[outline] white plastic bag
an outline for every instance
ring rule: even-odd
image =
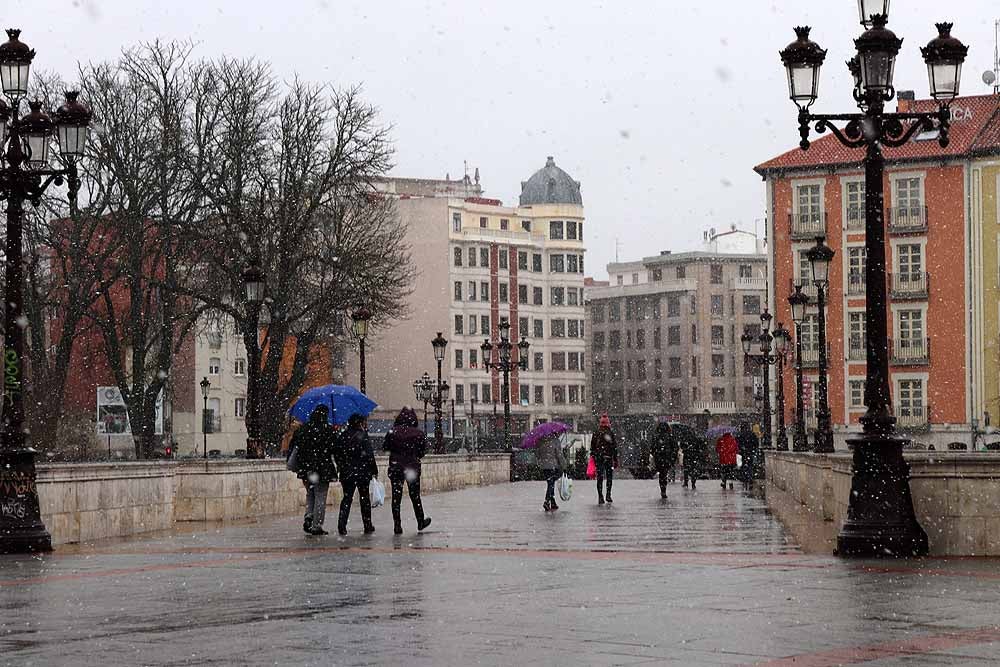
[[[385,487],[378,479],[373,477],[370,482],[369,491],[372,508],[378,508],[385,504]]]
[[[558,485],[558,489],[559,495],[562,501],[568,501],[571,499],[573,488],[573,481],[564,473],[559,480]]]
[[[743,460],[742,455],[738,454],[737,454],[737,460],[736,464],[737,468],[742,468]]]

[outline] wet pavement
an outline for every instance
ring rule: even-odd
[[[375,510],[376,534],[364,537],[356,517],[346,538],[304,536],[297,516],[62,549],[44,557],[0,556],[0,665],[471,665],[809,665],[991,665],[1000,663],[1000,561],[968,559],[862,562],[801,553],[758,499],[704,481],[695,493],[671,484],[667,501],[660,501],[656,482],[617,481],[614,505],[597,506],[590,483],[578,483],[574,498],[553,515],[541,512],[543,483],[525,483],[431,495],[425,501],[434,525],[418,535],[410,513],[404,536],[393,536],[388,508]]]

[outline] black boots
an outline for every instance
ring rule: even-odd
[[[418,531],[422,531],[428,527],[431,523],[432,519],[428,517],[424,518],[418,520]]]

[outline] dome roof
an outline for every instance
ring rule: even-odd
[[[579,182],[574,180],[563,170],[556,165],[553,156],[548,156],[545,167],[536,172],[526,181],[521,183],[522,190],[519,201],[521,206],[540,204],[571,204],[582,205],[582,200]]]

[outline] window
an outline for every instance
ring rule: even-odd
[[[690,314],[694,315],[697,314],[697,298],[696,294],[690,294],[689,296],[690,310]]]
[[[626,333],[626,348],[631,349],[632,347],[632,330],[627,330]]]
[[[662,361],[659,357],[654,360],[654,379],[659,380],[663,378]]]
[[[820,184],[809,184],[796,186],[796,213],[801,217],[811,221],[817,221],[821,218],[822,208],[822,194]]]
[[[558,254],[552,254],[550,257],[550,272],[557,273],[565,273],[565,259],[564,255]]]
[[[712,390],[712,400],[715,402],[721,402],[725,401],[725,388],[714,387]]]
[[[849,391],[850,409],[864,409],[864,393],[865,381],[859,379],[857,380],[849,380]]]
[[[531,221],[529,220],[521,220],[521,224],[522,230],[527,232],[531,232]]]
[[[904,380],[899,380],[897,393],[898,399],[898,407],[896,411],[897,416],[903,418],[920,418],[925,417],[924,394],[923,379],[906,379]]]
[[[899,276],[899,282],[905,284],[909,282],[917,282],[921,280],[923,270],[922,251],[922,247],[919,243],[907,244],[899,244],[896,248],[897,267]]]
[[[637,360],[636,365],[636,379],[642,381],[646,380],[646,360]]]
[[[691,324],[691,344],[694,345],[698,344],[698,330],[696,324]]]
[[[544,386],[536,385],[534,388],[534,403],[538,405],[544,405]]]
[[[743,314],[748,315],[759,315],[761,311],[761,298],[757,295],[743,295],[742,299],[743,303]]]
[[[710,268],[711,275],[710,276],[710,280],[711,284],[722,284],[723,280],[723,266],[719,264],[712,264]]]
[[[556,240],[562,240],[564,237],[564,229],[562,221],[550,221],[549,226],[549,238]]]
[[[469,315],[468,318],[468,333],[471,335],[475,335],[477,332],[477,315]]]
[[[487,384],[482,384],[481,387],[482,403],[491,403],[491,385]]]
[[[724,316],[724,301],[722,295],[711,295],[711,315],[716,316]]]
[[[626,363],[626,372],[625,376],[626,380],[633,380],[633,362],[629,359]]]
[[[865,182],[862,180],[846,182],[845,189],[846,222],[848,228],[858,228],[863,227],[866,219],[865,208]]]
[[[645,329],[637,329],[635,338],[636,344],[636,349],[641,350],[645,349]]]
[[[863,246],[848,247],[848,294],[863,295],[866,281],[865,275],[866,269],[866,248]]]
[[[699,377],[699,371],[698,356],[692,356],[691,361],[691,377]]]
[[[498,261],[499,269],[504,270],[508,270],[509,249],[505,246],[499,248],[498,255]]]
[[[566,256],[566,271],[569,273],[578,273],[578,264],[579,256],[577,255],[571,254]]]
[[[518,303],[527,305],[528,301],[528,285],[518,284]]]
[[[476,281],[468,281],[468,301],[476,301]]]
[[[525,317],[520,317],[518,324],[519,338],[527,338],[529,335],[529,318]]]
[[[454,281],[454,301],[462,301],[462,285],[461,281]]]
[[[552,287],[551,289],[550,304],[553,306],[562,306],[565,302],[564,298],[565,290],[563,287]]]
[[[596,351],[604,350],[605,346],[605,336],[604,332],[595,332],[592,336],[592,349]]]
[[[534,352],[534,371],[544,371],[544,353],[540,352]]]
[[[679,295],[673,294],[667,296],[667,317],[679,317],[681,313],[681,300]]]
[[[631,276],[631,281],[633,285],[635,284],[639,284],[639,274],[634,272]]]
[[[490,320],[488,315],[480,315],[480,332],[485,335],[489,335],[490,331]]]
[[[469,364],[469,368],[478,368],[478,351],[474,348],[469,350],[468,355]],[[476,385],[471,385],[470,389],[475,386]]]
[[[670,388],[669,393],[669,404],[673,407],[679,407],[681,403],[682,399],[681,388]]]
[[[479,297],[480,295],[480,300],[485,302],[489,300],[489,283],[485,281],[480,281],[480,290]]]
[[[721,325],[711,325],[711,342],[712,346],[720,347],[724,345],[724,327]]]
[[[612,381],[620,381],[622,377],[622,362],[619,360],[612,360],[609,364],[609,369]]]
[[[509,230],[509,219],[500,219],[500,229],[503,230]]]
[[[564,338],[566,334],[565,320],[561,319],[552,319],[550,322],[550,335],[554,338]]]
[[[612,301],[609,306],[609,322],[616,322],[621,321],[621,301]]]
[[[699,400],[699,391],[697,386],[691,388],[691,402],[695,402]]]
[[[208,368],[208,373],[211,375],[219,375],[221,370],[221,362],[220,358],[216,357],[212,357],[209,361]]]
[[[657,268],[652,270],[651,278],[653,282],[660,282],[663,280],[663,276],[662,269]]]
[[[798,267],[797,274],[798,284],[804,286],[812,285],[812,272],[810,263],[807,256],[808,249],[800,249],[797,250],[798,262]]]
[[[713,354],[711,358],[712,365],[711,374],[712,377],[725,377],[725,359],[724,355],[718,354]]]
[[[477,249],[474,247],[470,247],[468,250],[468,267],[475,267],[476,263]]]
[[[518,271],[528,271],[528,254],[523,251],[518,251],[517,258],[517,265]]]
[[[747,264],[740,264],[738,270],[738,274],[740,278],[753,278],[753,269],[751,265]]]
[[[234,411],[233,413],[236,418],[244,418],[245,416],[246,399],[243,397],[239,397],[234,399]]]
[[[470,396],[470,400],[475,402],[479,402],[479,385],[475,384],[470,384],[469,386]]]
[[[920,310],[902,310],[898,312],[898,331],[901,347],[923,346],[923,341],[924,331],[923,312]]]
[[[455,360],[454,369],[462,369],[464,366],[464,351],[461,349],[454,349],[455,356]]]
[[[865,312],[849,312],[849,327],[848,331],[849,339],[849,359],[861,360],[866,359],[866,345]]]
[[[911,177],[907,178],[898,178],[894,180],[894,201],[897,208],[906,210],[908,212],[914,212],[920,209],[923,203],[923,198],[921,190],[921,179],[918,177]],[[918,213],[911,213],[915,215]]]
[[[509,303],[509,285],[505,282],[501,282],[499,285],[499,301],[502,303]]]
[[[609,333],[609,348],[612,350],[621,350],[622,346],[621,339],[621,330],[614,330]]]
[[[461,231],[462,223],[461,213],[454,212],[452,216],[453,231],[457,232]]]
[[[464,404],[464,384],[460,383],[454,386],[454,400],[456,404]]]
[[[234,359],[234,376],[246,376],[246,359],[240,358]]]
[[[680,325],[673,325],[668,328],[668,340],[667,342],[668,346],[675,346],[681,344],[681,329]]]
[[[544,337],[543,328],[543,320],[539,319],[533,319],[533,334],[534,338],[538,339],[542,339]]]
[[[658,350],[661,349],[661,329],[657,326],[653,331],[653,347]]]
[[[567,366],[568,370],[573,371],[578,371],[582,370],[581,365],[581,354],[576,352],[570,352],[567,356]]]
[[[463,263],[462,262],[463,255],[461,247],[454,247],[454,267],[462,267]]]
[[[577,240],[577,223],[574,221],[566,221],[566,239],[571,240]]]
[[[604,323],[605,319],[605,308],[604,304],[596,303],[592,303],[590,311],[593,323],[598,324]]]
[[[574,288],[569,288],[567,294],[567,305],[571,306],[575,306],[579,305],[578,291]]]
[[[574,319],[567,320],[567,336],[571,338],[577,338],[581,337],[580,324],[582,323],[578,320]]]
[[[671,378],[680,378],[682,375],[682,366],[680,357],[672,357],[669,359],[668,376]]]
[[[552,388],[552,402],[555,404],[564,404],[566,401],[566,390],[565,386],[559,385],[554,385]]]
[[[566,352],[551,352],[551,371],[566,371]]]
[[[480,217],[479,220],[479,224],[480,228],[487,228],[488,226],[488,218],[486,217]]]
[[[570,385],[568,388],[568,401],[572,404],[580,402],[580,387],[577,385]]]
[[[454,333],[460,335],[464,333],[464,319],[462,315],[454,315]]]
[[[813,351],[818,351],[818,335],[819,329],[817,313],[808,313],[805,317],[799,327],[801,337],[803,352]]]
[[[479,248],[480,260],[480,266],[485,268],[490,266],[489,255],[489,248]]]
[[[532,271],[539,273],[543,271],[542,255],[537,253],[532,253]]]
[[[680,265],[675,268],[675,275],[676,279],[680,280],[686,278],[686,266]]]

